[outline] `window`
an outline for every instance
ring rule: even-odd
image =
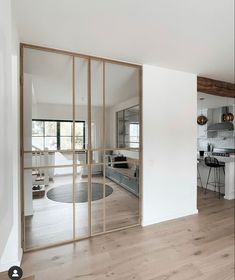
[[[73,133],[73,121],[47,120],[32,120],[32,150],[38,149],[43,150],[47,148],[49,150],[63,150],[72,149]],[[75,149],[85,149],[85,121],[75,121]]]
[[[116,135],[117,147],[120,148],[131,148],[138,149],[139,147],[139,140],[140,142],[139,135],[139,115],[140,111],[138,105],[137,105],[126,109],[116,112]]]
[[[139,123],[130,123],[129,128],[129,140],[130,148],[138,148],[139,146]]]
[[[60,136],[59,134],[60,140],[60,149],[72,149],[72,122],[60,122]]]
[[[85,127],[84,122],[76,122],[75,125],[75,149],[84,149],[85,147]]]
[[[57,148],[57,122],[53,121],[45,121],[44,124],[45,134],[44,139],[45,139],[44,143],[45,147],[46,148],[50,150],[56,150]]]

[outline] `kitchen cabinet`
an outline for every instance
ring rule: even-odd
[[[106,167],[105,172],[106,177],[113,181],[124,188],[138,197],[139,195],[139,181],[138,177],[135,177],[128,173],[132,172],[131,171],[123,170],[120,168]]]

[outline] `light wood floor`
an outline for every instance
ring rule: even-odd
[[[26,217],[26,249],[31,249],[50,245],[55,243],[59,243],[73,239],[73,203],[61,203],[50,200],[46,197],[33,200],[33,208],[34,212],[33,216]],[[106,184],[113,188],[113,193],[104,199],[91,202],[91,208],[92,222],[91,226],[92,234],[102,233],[104,228],[104,222],[107,231],[127,226],[135,225],[139,223],[139,199],[134,195],[112,181],[106,178]],[[75,226],[76,238],[82,238],[88,236],[88,203],[75,203]],[[72,176],[60,176],[54,178],[54,182],[48,186],[46,192],[52,188],[69,183],[72,184]],[[103,183],[103,176],[92,176],[92,182]],[[87,178],[83,178],[77,177],[77,182],[87,182]]]
[[[150,226],[144,228],[138,227],[92,238],[88,240],[84,240],[77,243],[26,254],[24,255],[22,265],[25,275],[35,275],[35,280],[52,280],[56,279],[65,280],[79,279],[90,280],[110,279],[115,280],[127,280],[131,279],[144,280],[234,280],[234,201],[220,200],[216,197],[214,192],[209,192],[206,196],[199,188],[198,193],[198,202],[199,214]]]

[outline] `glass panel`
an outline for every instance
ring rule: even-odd
[[[57,134],[57,122],[49,121],[51,122],[45,121],[44,126],[45,124],[45,136],[55,136],[56,138]]]
[[[116,113],[116,119],[117,131],[116,129],[117,137],[117,146],[121,148],[139,148],[139,130],[140,132],[139,123],[139,106],[133,106],[133,107],[125,109]]]
[[[95,234],[100,233],[104,231],[104,227],[105,207],[105,200],[108,198],[105,198],[105,186],[104,183],[105,183],[103,173],[103,165],[93,165],[91,171],[91,195],[92,199],[91,206],[91,219],[92,223],[91,226],[92,234]],[[112,192],[110,191],[106,193],[107,196],[112,194]]]
[[[106,165],[105,175],[106,177],[106,188],[111,187],[113,190],[112,196],[107,199],[105,203],[106,223],[106,231],[111,230],[126,226],[138,224],[139,220],[139,166],[128,163],[128,168],[120,163],[120,166],[114,165],[115,166]]]
[[[60,122],[60,135],[63,136],[67,136],[72,137],[72,122]]]
[[[124,118],[124,111],[119,111],[121,112],[117,112],[117,117],[116,115],[117,119],[117,147],[125,147],[124,142],[125,144],[125,136],[124,138],[125,133]]]
[[[60,149],[63,150],[72,149],[72,137],[60,137]]]
[[[92,120],[91,127],[91,143],[92,149],[98,149],[103,148],[103,61],[91,60],[91,122]]]
[[[132,148],[138,148],[139,146],[139,123],[130,123],[129,128],[129,147]]]
[[[73,163],[73,156],[72,152],[64,152],[66,151],[61,152],[57,152],[43,151],[44,152],[38,151],[34,151],[36,152],[29,153],[25,153],[24,156],[24,167],[30,167],[39,168],[43,166],[51,166],[72,165]]]
[[[32,137],[32,150],[36,150],[40,149],[38,150],[43,150],[44,148],[44,137]],[[30,147],[29,148],[31,151]]]
[[[44,123],[41,121],[32,121],[32,136],[43,136],[44,134]]]
[[[85,122],[76,122],[75,125],[75,149],[85,149]]]
[[[84,122],[76,122],[75,125],[75,136],[78,137],[83,137],[84,133]]]
[[[84,137],[83,136],[81,137],[75,137],[75,149],[80,150],[85,148],[84,145]]]
[[[92,161],[93,165],[95,163],[103,163],[103,152],[101,151],[92,151]]]
[[[88,164],[88,158],[87,151],[76,151],[75,156],[75,163],[79,165],[84,165]]]
[[[128,162],[132,162],[139,161],[139,150],[134,150],[136,149],[130,150],[125,150],[119,149],[115,150],[116,149],[112,150],[107,150],[105,153],[105,161],[106,163],[110,163],[110,165],[116,162],[123,162],[127,161]]]
[[[138,68],[130,67],[124,65],[120,65],[108,63],[105,63],[105,116],[106,123],[105,128],[106,131],[105,148],[136,148],[140,146],[137,144],[138,136],[137,129],[133,130],[133,126],[130,132],[130,124],[139,124],[139,94],[140,90],[139,85],[140,72]]]
[[[75,150],[82,150],[87,149],[88,141],[88,122],[87,124],[88,116],[88,60],[80,58],[75,58],[75,121]],[[88,197],[88,167],[85,165],[80,166],[76,166],[76,171],[75,176],[76,180],[76,205],[75,224],[76,238],[80,238],[85,237],[89,235],[89,222]],[[76,151],[75,160],[77,164],[86,164],[88,159],[87,151]]]
[[[57,137],[45,137],[45,146],[44,151],[45,149],[52,150],[57,150]]]
[[[75,126],[75,149],[87,149],[88,141],[88,122],[87,124],[88,116],[88,60],[80,58],[75,58],[75,117],[76,121]]]
[[[75,214],[75,224],[76,238],[81,238],[85,237],[89,235],[89,221],[88,200],[88,175],[87,171],[88,171],[86,166],[78,166],[76,167],[75,178],[75,200],[76,204],[75,205],[76,209]]]
[[[114,193],[105,199],[106,227],[106,231],[128,226],[138,224],[139,220],[139,133],[140,129],[139,116],[139,94],[140,90],[139,85],[139,80],[140,74],[139,69],[132,67],[128,67],[124,65],[117,65],[106,62],[105,106],[105,118],[106,122],[105,126],[106,130],[105,149],[106,147],[105,157],[106,169],[105,167],[106,188],[111,187]]]
[[[55,168],[31,170],[24,170],[24,206],[25,220],[26,250],[58,243],[72,239],[73,214],[72,183],[72,167],[68,168]]]
[[[73,109],[72,102],[72,57],[60,54],[25,48],[24,51],[24,90],[23,95],[24,109],[23,113],[24,137],[24,149],[27,150],[46,150],[44,149],[55,150],[60,149],[60,139],[59,135],[60,131],[58,124],[61,124],[57,121],[63,119],[71,122],[66,125],[71,127]],[[71,149],[71,145],[65,143],[67,140],[62,140],[64,149]],[[63,136],[72,136],[70,133]],[[62,132],[64,132],[64,128],[62,124]]]

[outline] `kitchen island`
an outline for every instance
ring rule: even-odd
[[[230,200],[235,199],[235,182],[234,178],[235,162],[235,157],[233,156],[228,157],[218,156],[212,156],[214,157],[221,163],[225,163],[225,176],[222,168],[220,168],[220,182],[222,183],[221,192],[223,195],[224,193],[224,199],[226,199]],[[200,157],[199,154],[197,158],[198,160],[198,169],[201,177],[202,185],[202,186],[200,180],[198,180],[198,185],[199,187],[203,187],[205,188],[209,171],[209,167],[206,166],[204,161],[204,157]],[[208,181],[214,181],[214,172],[211,172],[210,180]],[[215,189],[212,185],[208,185],[207,189],[212,190],[216,190]],[[218,191],[217,187],[216,191]]]

